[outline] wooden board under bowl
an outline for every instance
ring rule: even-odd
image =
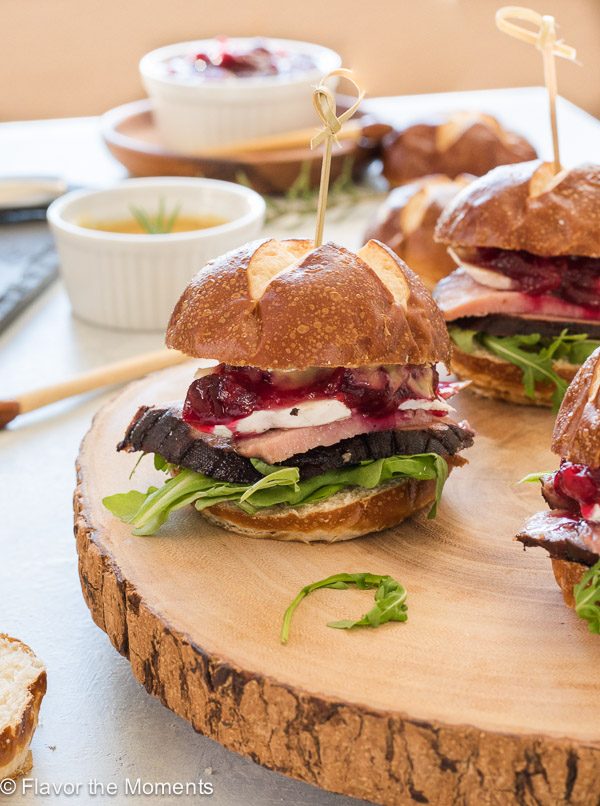
[[[128,480],[136,458],[114,450],[137,406],[182,398],[196,366],[188,364],[155,374],[129,386],[98,414],[81,450],[76,498],[76,537],[83,594],[94,619],[131,664],[135,677],[153,694],[202,733],[272,769],[327,789],[385,804],[597,804],[600,791],[600,641],[564,603],[543,550],[524,551],[512,539],[527,516],[544,506],[535,485],[514,486],[527,472],[555,468],[557,460],[548,449],[554,418],[551,412],[482,400],[464,391],[457,406],[479,432],[467,465],[451,474],[436,521],[420,516],[384,533],[334,545],[286,543],[246,538],[212,527],[194,510],[178,512],[156,537],[136,537],[101,506],[102,496],[131,488],[144,489],[162,479],[147,457]],[[302,585],[341,571],[391,574],[408,588],[409,622],[348,632],[329,629],[326,622],[360,615],[370,607],[371,592],[323,590],[308,596],[296,613],[288,646],[279,644],[280,619],[287,605]]]
[[[234,158],[199,156],[180,154],[172,151],[162,144],[154,119],[150,100],[146,99],[119,106],[109,111],[101,118],[101,132],[106,144],[113,155],[134,176],[187,176],[212,178],[238,182],[242,176],[258,193],[279,194],[287,192],[298,177],[305,164],[309,164],[311,188],[318,188],[321,167],[322,149],[301,148],[259,152]],[[346,159],[352,159],[353,178],[359,178],[370,163],[378,156],[380,139],[392,127],[377,123],[369,116],[359,111],[354,117],[363,118],[365,136],[358,142],[347,140],[334,147],[331,168],[331,182],[343,172]],[[338,99],[338,109],[343,111],[348,106],[341,95]]]

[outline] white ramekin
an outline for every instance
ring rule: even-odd
[[[336,52],[319,45],[293,40],[267,39],[266,43],[271,48],[310,55],[317,65],[315,69],[287,75],[252,78],[231,78],[211,81],[166,74],[163,68],[164,60],[196,51],[201,52],[214,45],[214,40],[206,39],[175,44],[152,51],[141,59],[139,67],[144,85],[152,101],[157,125],[162,139],[171,149],[188,154],[201,154],[203,149],[236,143],[247,139],[305,128],[318,124],[312,102],[312,91],[323,75],[340,66],[341,58]],[[256,42],[256,38],[231,38],[232,47],[252,47]],[[334,89],[338,81],[334,79],[329,84]]]
[[[51,204],[48,210],[48,218],[58,249],[62,274],[74,313],[80,318],[98,325],[131,330],[164,330],[176,301],[194,274],[209,260],[258,236],[264,220],[265,202],[259,194],[240,185],[211,179],[167,177],[127,180],[110,189],[94,191],[74,191],[63,196]],[[94,230],[79,225],[82,220],[120,220],[131,216],[130,204],[154,212],[161,198],[169,211],[179,204],[183,215],[213,214],[227,219],[227,223],[206,229],[180,233],[131,235]]]

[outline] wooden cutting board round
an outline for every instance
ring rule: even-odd
[[[308,545],[243,538],[208,525],[194,510],[178,513],[155,538],[136,537],[101,506],[102,497],[113,492],[145,488],[160,478],[147,457],[129,481],[135,457],[115,453],[115,446],[138,404],[181,399],[193,374],[194,365],[181,365],[132,384],[98,414],[81,448],[76,497],[76,531],[82,589],[94,619],[129,662],[137,679],[173,711],[191,722],[195,729],[270,768],[328,789],[385,804],[597,804],[600,790],[600,640],[563,603],[544,551],[524,551],[511,539],[527,516],[543,506],[536,485],[514,486],[526,472],[554,468],[557,459],[548,451],[553,413],[485,401],[463,392],[458,408],[478,431],[475,447],[468,451],[469,465],[452,473],[436,521],[420,516],[386,533],[335,545]],[[305,584],[341,571],[389,573],[409,589],[409,622],[349,632],[328,629],[326,622],[359,615],[371,606],[371,592],[323,590],[308,596],[297,612],[287,647],[278,638],[281,616],[295,593]]]

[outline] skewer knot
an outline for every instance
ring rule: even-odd
[[[311,149],[316,148],[328,138],[332,138],[337,143],[337,135],[346,121],[352,117],[357,110],[364,97],[364,93],[354,79],[352,71],[344,68],[338,68],[323,77],[313,93],[313,104],[317,113],[323,124],[323,128],[311,139]],[[340,115],[336,116],[336,99],[334,93],[326,84],[328,79],[336,76],[343,77],[351,83],[356,91],[357,97],[354,103]]]

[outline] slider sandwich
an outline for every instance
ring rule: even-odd
[[[209,263],[196,275],[177,304],[168,327],[166,344],[195,358],[214,359],[217,365],[197,372],[182,403],[142,406],[133,418],[117,450],[155,454],[155,465],[171,476],[160,488],[109,496],[104,504],[141,534],[153,534],[174,510],[192,505],[209,521],[241,534],[285,540],[343,540],[390,527],[424,508],[433,513],[450,468],[464,463],[458,452],[472,444],[474,434],[466,422],[455,422],[448,400],[462,385],[440,381],[435,364],[450,362],[450,343],[442,315],[419,279],[392,251],[377,241],[370,241],[356,253],[330,243],[315,248],[310,240],[270,240],[248,244]]]
[[[600,166],[588,164],[554,174],[553,165],[536,161],[499,167],[470,184],[452,200],[438,221],[435,238],[447,245],[459,268],[439,283],[433,296],[444,314],[453,343],[453,369],[459,377],[471,378],[474,390],[482,395],[530,405],[557,406],[579,367],[600,343]]]
[[[592,632],[600,633],[600,348],[587,359],[576,375],[565,396],[557,417],[552,440],[552,450],[561,457],[559,469],[553,472],[537,474],[527,477],[528,481],[540,481],[542,494],[550,509],[533,515],[516,538],[525,546],[539,546],[546,549],[551,558],[555,578],[562,591],[565,602],[587,620]]]

